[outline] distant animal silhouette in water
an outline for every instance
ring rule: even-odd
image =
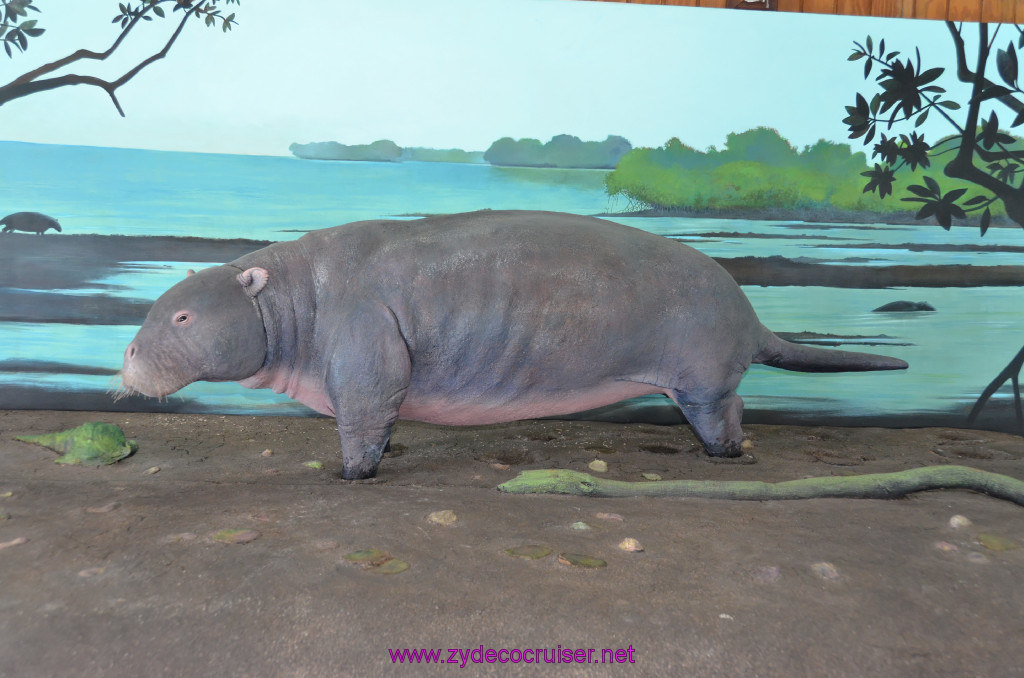
[[[8,215],[0,220],[0,224],[3,224],[2,233],[8,233],[18,231],[34,232],[41,235],[47,230],[52,228],[58,232],[62,230],[58,220],[38,212],[18,212]]]

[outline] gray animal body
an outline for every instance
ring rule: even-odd
[[[601,219],[559,213],[486,211],[407,221],[367,221],[311,232],[295,241],[274,244],[228,264],[191,275],[158,298],[125,354],[122,378],[126,390],[163,397],[196,380],[234,380],[249,388],[272,388],[338,420],[344,478],[373,477],[397,418],[453,425],[482,424],[571,413],[646,394],[666,394],[678,404],[711,456],[740,455],[742,402],[735,390],[751,362],[799,371],[853,371],[904,369],[906,362],[884,356],[823,349],[786,342],[761,325],[740,287],[714,260],[680,243]]]
[[[1,232],[6,233],[14,231],[19,231],[34,232],[41,235],[48,229],[53,229],[61,233],[61,228],[59,222],[53,218],[38,212],[18,212],[8,215],[0,220],[0,224],[4,226]]]

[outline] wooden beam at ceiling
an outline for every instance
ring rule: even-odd
[[[1002,23],[1024,22],[1024,0],[769,0],[769,9],[776,11],[909,18]],[[632,3],[703,7],[734,8],[744,3],[744,9],[761,9],[762,2],[745,4],[742,0],[597,0],[607,2],[627,2]]]

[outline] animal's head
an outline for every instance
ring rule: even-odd
[[[53,228],[58,232],[62,232],[62,230],[58,220],[54,219],[53,221],[52,228]]]
[[[220,266],[189,275],[166,292],[154,303],[137,335],[125,350],[122,375],[125,390],[156,397],[166,396],[195,381],[236,381],[252,376],[262,367],[267,353],[267,337],[262,318],[254,299],[267,285],[270,276],[264,268],[251,268],[241,273],[232,266]]]

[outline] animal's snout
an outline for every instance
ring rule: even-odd
[[[124,357],[124,361],[126,364],[131,361],[134,357],[137,349],[134,340],[128,346],[125,352]]]

